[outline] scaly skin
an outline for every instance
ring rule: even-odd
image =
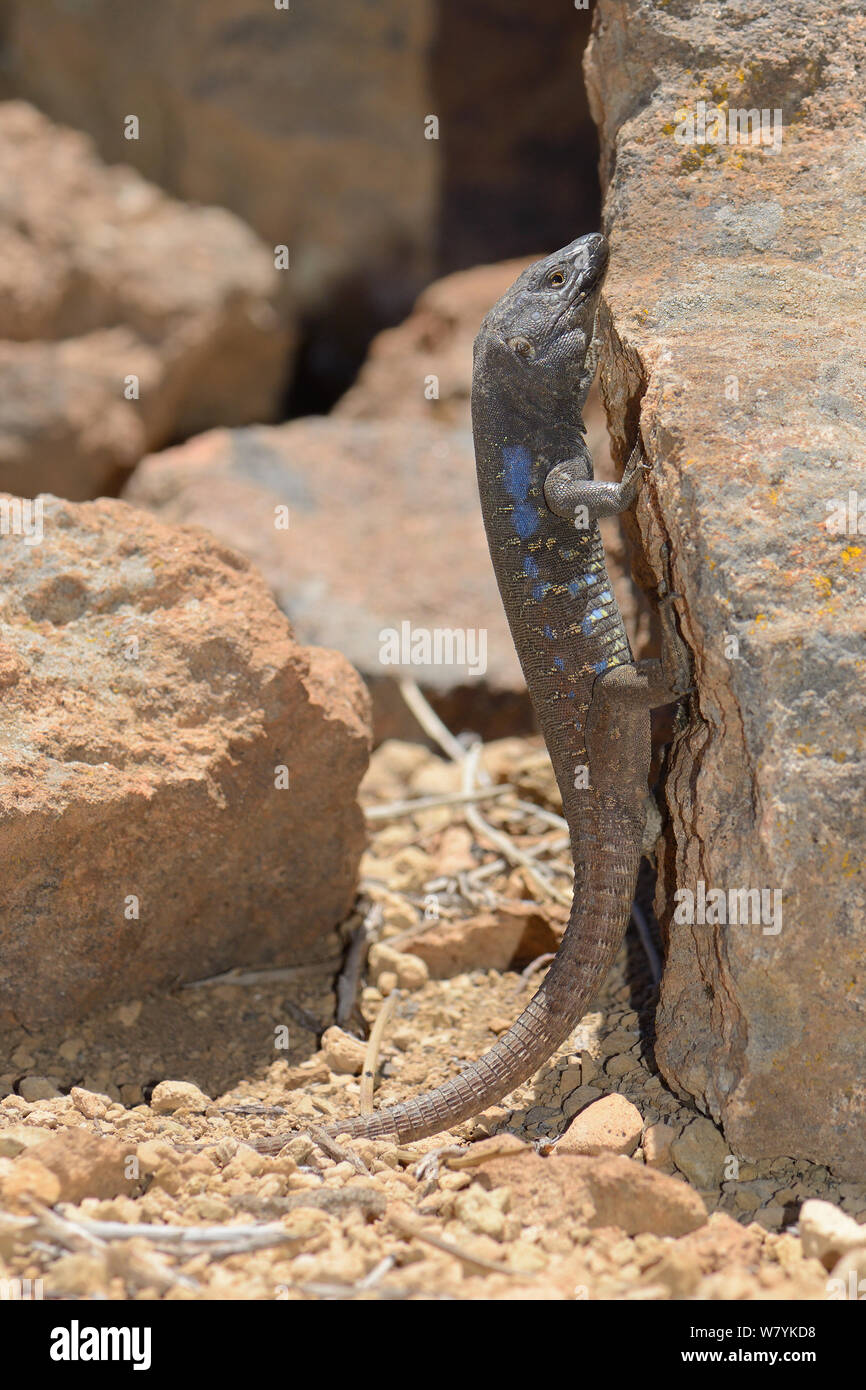
[[[574,900],[567,929],[544,983],[519,1017],[490,1050],[453,1079],[411,1101],[329,1125],[329,1134],[392,1138],[404,1143],[437,1133],[486,1109],[528,1078],[561,1046],[586,1010],[615,957],[629,919],[643,837],[650,756],[650,709],[683,693],[682,662],[668,608],[665,612],[670,647],[662,662],[634,662],[607,573],[596,517],[624,510],[636,496],[643,468],[636,449],[620,484],[594,483],[580,411],[595,369],[592,339],[598,295],[607,261],[606,239],[593,233],[525,271],[485,318],[475,343],[472,412],[480,497],[491,555],[512,635],[561,791],[575,866]]]

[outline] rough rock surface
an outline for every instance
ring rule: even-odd
[[[0,488],[28,497],[47,490],[82,501],[116,485],[142,454],[175,436],[209,427],[272,418],[287,372],[288,334],[275,309],[278,278],[272,256],[249,230],[222,208],[189,208],[175,203],[129,168],[103,166],[84,135],[56,126],[24,102],[0,103],[0,399]]]
[[[489,559],[478,502],[471,437],[467,431],[415,420],[368,421],[314,417],[280,426],[212,432],[143,460],[124,493],[127,499],[169,520],[201,524],[254,560],[301,639],[337,648],[351,660],[372,686],[377,702],[377,734],[381,737],[406,727],[395,688],[396,676],[411,675],[438,700],[437,709],[457,727],[497,729],[497,721],[529,723],[528,702]],[[452,630],[486,634],[485,670],[474,676],[459,648],[442,649],[443,662],[404,660],[403,623],[412,633]],[[401,638],[394,665],[381,641],[386,630]],[[288,508],[288,527],[280,525],[279,507]]]
[[[866,921],[864,761],[864,581],[862,333],[866,296],[856,272],[863,259],[862,8],[848,3],[818,17],[804,0],[783,7],[757,0],[732,18],[727,4],[661,7],[646,0],[600,0],[587,65],[591,102],[601,133],[607,228],[614,247],[603,307],[608,344],[601,380],[622,462],[638,418],[653,470],[636,513],[652,584],[664,571],[663,544],[668,546],[684,633],[694,653],[697,690],[688,731],[678,739],[668,787],[673,826],[664,882],[669,948],[658,1018],[657,1054],[666,1079],[721,1121],[734,1151],[754,1158],[796,1153],[851,1176],[866,1174],[866,1034]],[[766,890],[780,894],[782,919],[733,924],[672,920],[675,888],[699,891],[711,891]],[[722,123],[714,116],[684,145],[700,101],[723,108],[728,135],[731,110],[766,110],[770,135],[777,108],[783,120],[781,146],[716,142]],[[859,522],[847,505],[859,486]],[[827,526],[842,509],[841,530]]]
[[[134,997],[167,983],[207,976],[239,963],[306,960],[329,951],[322,938],[350,909],[364,833],[355,793],[367,759],[367,700],[360,680],[338,653],[299,647],[263,583],[244,559],[201,532],[169,527],[115,500],[79,505],[46,498],[40,544],[10,533],[0,543],[0,847],[6,870],[0,921],[0,1022],[32,1028],[79,1016],[98,1002]]]

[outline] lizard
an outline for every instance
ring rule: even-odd
[[[480,1113],[529,1078],[560,1047],[586,1011],[618,951],[628,923],[641,853],[649,794],[650,709],[679,699],[690,690],[688,650],[677,632],[669,593],[661,601],[662,658],[635,662],[607,572],[597,518],[621,513],[634,504],[646,469],[639,436],[619,482],[595,481],[581,413],[594,375],[596,310],[609,253],[606,237],[593,232],[526,268],[484,319],[474,345],[471,407],[479,492],[490,553],[513,640],[561,793],[575,868],[574,900],[561,944],[541,986],[517,1019],[479,1059],[432,1091],[368,1115],[337,1120],[324,1127],[329,1135],[387,1137],[403,1144],[438,1133]],[[269,1148],[291,1136],[266,1139]]]

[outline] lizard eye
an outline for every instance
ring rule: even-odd
[[[535,347],[524,337],[515,337],[508,340],[508,346],[514,353],[523,358],[528,359],[532,359],[535,355]]]
[[[565,283],[565,276],[561,270],[554,270],[547,276],[547,284],[553,287],[558,287]]]

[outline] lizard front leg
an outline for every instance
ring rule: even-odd
[[[591,465],[588,454],[585,458],[579,455],[555,465],[548,474],[544,484],[544,498],[549,509],[558,516],[574,521],[578,529],[585,529],[601,517],[617,515],[629,509],[636,500],[644,474],[650,469],[645,462],[641,443],[638,439],[619,482],[598,481],[589,476]]]

